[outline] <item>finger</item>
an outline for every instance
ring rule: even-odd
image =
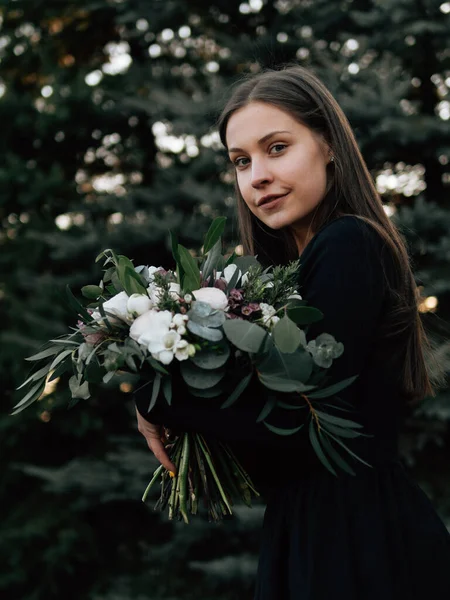
[[[155,438],[151,438],[150,440],[147,440],[149,447],[157,459],[167,470],[172,472],[176,475],[176,468],[170,459],[161,441]]]

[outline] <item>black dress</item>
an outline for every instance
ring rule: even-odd
[[[400,389],[400,356],[404,341],[400,335],[386,339],[383,326],[391,300],[387,283],[393,276],[393,268],[381,238],[371,226],[352,216],[343,216],[322,227],[301,254],[299,290],[304,299],[324,313],[324,319],[308,329],[307,338],[312,340],[325,331],[344,344],[344,354],[334,362],[329,372],[331,381],[339,381],[358,373],[357,381],[338,395],[354,407],[353,420],[360,422],[371,437],[351,439],[350,449],[372,466],[368,467],[353,459],[351,463],[355,476],[339,471],[337,478],[325,469],[312,452],[305,427],[293,437],[280,437],[255,422],[264,401],[257,381],[253,381],[244,397],[232,407],[220,411],[217,401],[176,397],[170,409],[162,401],[150,414],[146,413],[149,395],[137,394],[136,403],[141,415],[153,422],[184,430],[196,430],[228,441],[265,494],[267,501],[256,587],[255,600],[416,600],[450,598],[450,536],[425,494],[407,475],[398,458],[398,435],[405,412]],[[294,427],[304,420],[306,411],[277,409],[268,419],[275,424]]]

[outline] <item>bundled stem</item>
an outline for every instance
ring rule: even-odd
[[[177,469],[176,474],[172,479],[162,465],[156,469],[141,499],[146,500],[151,489],[159,479],[161,483],[161,492],[154,509],[164,510],[168,504],[169,510],[169,519],[177,519],[189,523],[189,514],[197,514],[199,497],[203,498],[209,519],[216,522],[231,514],[234,501],[242,501],[250,507],[252,496],[259,496],[250,478],[227,445],[217,442],[207,442],[200,434],[184,433],[179,436],[171,448],[170,456]]]

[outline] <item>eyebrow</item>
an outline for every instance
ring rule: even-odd
[[[284,130],[280,130],[278,131],[274,131],[267,134],[257,141],[258,145],[261,145],[267,141],[272,137],[278,134],[285,133],[290,133],[290,131]],[[240,148],[234,147],[234,148],[227,149],[229,153],[234,152],[243,152],[244,150]]]

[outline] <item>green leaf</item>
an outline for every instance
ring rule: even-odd
[[[372,465],[371,465],[359,457],[353,452],[338,438],[332,434],[328,433],[329,437],[333,439],[342,447],[352,456],[357,460],[363,464],[371,468],[372,468]]]
[[[325,432],[328,431],[340,437],[352,439],[363,436],[368,438],[368,436],[358,431],[354,431],[353,429],[348,430],[341,427],[336,426],[329,423],[322,423],[322,428]]]
[[[220,381],[218,384],[212,387],[206,389],[202,389],[194,388],[188,386],[189,393],[196,397],[205,398],[215,398],[221,395],[223,391],[223,387]]]
[[[278,404],[278,407],[288,410],[294,410],[303,409],[307,407],[307,405],[295,405],[281,401],[278,401],[277,406]]]
[[[268,353],[255,361],[259,372],[264,376],[274,376],[285,379],[298,381],[303,383],[308,381],[311,375],[314,363],[310,354],[301,347],[294,352],[289,354],[283,353],[273,344]],[[309,388],[318,387],[311,384]]]
[[[298,325],[308,325],[319,321],[323,319],[323,313],[319,310],[312,307],[300,306],[289,308],[289,305],[287,311],[288,317]]]
[[[164,396],[169,406],[171,405],[172,401],[172,381],[170,377],[164,377],[162,381],[162,388]]]
[[[247,255],[237,257],[233,262],[244,275],[252,266],[256,267],[261,265],[258,261],[254,256]]]
[[[227,260],[226,259],[225,267],[229,265],[230,264],[234,263],[234,262],[237,257],[237,255],[235,251],[233,251],[233,252]]]
[[[9,414],[14,415],[20,412],[35,402],[41,395],[45,387],[45,381],[40,381],[32,387],[24,398],[17,404],[13,407],[13,411]]]
[[[116,373],[114,370],[113,371],[109,371],[104,375],[102,379],[103,383],[107,384],[108,382],[112,380]]]
[[[119,262],[117,272],[120,282],[126,293],[130,296],[134,293],[142,294],[146,294],[146,288],[143,283],[141,276],[135,271],[133,264],[126,256],[120,255],[119,258]]]
[[[265,418],[269,416],[273,409],[276,405],[277,404],[277,400],[275,396],[270,396],[262,409],[255,422],[259,422],[264,421]]]
[[[102,294],[102,290],[99,286],[95,285],[86,285],[81,288],[81,292],[84,297],[95,300]]]
[[[316,411],[316,413],[322,421],[346,428],[359,429],[364,427],[362,425],[353,421],[345,419],[320,411]],[[310,399],[311,394],[307,395]]]
[[[304,338],[302,333],[294,322],[286,315],[278,321],[272,330],[272,334],[275,344],[282,353],[294,353]]]
[[[248,321],[236,319],[229,319],[224,323],[223,328],[225,334],[232,344],[241,350],[246,352],[255,353],[259,350],[266,336],[268,335],[265,329],[255,324]]]
[[[149,355],[146,360],[152,366],[155,371],[164,375],[169,375],[169,372],[165,369],[161,363]]]
[[[344,471],[351,475],[355,476],[355,472],[350,466],[339,454],[332,445],[328,438],[323,434],[319,434],[321,435],[320,439],[325,452],[325,449],[333,462]]]
[[[314,386],[305,385],[301,382],[295,380],[291,380],[276,376],[272,375],[265,375],[258,372],[259,379],[263,385],[269,389],[276,391],[288,393],[296,392],[301,393],[309,391],[310,389],[314,389]]]
[[[49,378],[48,377],[48,382],[50,382],[56,379],[66,372],[70,370],[71,370],[72,365],[72,361],[70,360],[66,360],[61,363],[58,366],[53,372]]]
[[[196,322],[192,320],[188,320],[186,325],[188,330],[192,332],[195,335],[212,342],[218,342],[223,339],[223,335],[222,330],[201,325]]]
[[[207,280],[213,273],[215,271],[219,270],[218,266],[222,258],[222,254],[221,241],[219,240],[212,248],[209,252],[201,268],[203,281]]]
[[[302,424],[296,428],[288,429],[281,428],[271,425],[265,421],[263,421],[264,424],[269,430],[278,435],[287,436],[292,435],[296,433],[301,430],[304,425],[305,424]]]
[[[226,292],[228,292],[234,288],[235,288],[239,279],[242,275],[242,272],[241,272],[238,267],[233,274],[230,280],[227,285],[226,290]]]
[[[66,292],[69,304],[71,307],[78,315],[82,317],[85,322],[88,323],[92,321],[92,317],[86,309],[75,297],[70,289],[69,284],[66,287]]]
[[[180,370],[184,380],[188,386],[203,390],[214,386],[221,381],[225,374],[225,369],[205,370],[197,367],[189,361],[184,361],[180,363]]]
[[[218,242],[222,235],[224,230],[227,218],[225,217],[217,217],[212,223],[206,235],[205,240],[203,246],[203,253],[207,254],[212,247]]]
[[[317,456],[322,463],[327,469],[330,472],[335,476],[337,476],[335,469],[331,465],[322,448],[319,441],[313,419],[311,419],[309,426],[309,435],[312,446]]]
[[[37,361],[59,353],[61,349],[59,346],[52,346],[36,354],[29,357],[25,358],[25,360],[30,361]]]
[[[52,370],[62,361],[73,352],[73,349],[69,349],[62,352],[54,359],[50,367],[50,370]]]
[[[71,392],[72,398],[77,398],[86,399],[90,398],[89,385],[87,381],[82,383],[81,384],[77,376],[72,376],[69,381],[69,387]]]
[[[29,382],[36,381],[41,378],[47,376],[45,375],[49,372],[51,363],[48,363],[46,366],[40,369],[34,373],[25,381],[18,387],[17,386],[16,390],[19,390],[26,386]]]
[[[230,348],[228,343],[224,340],[222,340],[218,349],[208,348],[198,352],[190,358],[191,362],[203,369],[215,369],[224,366],[230,355]]]
[[[180,258],[180,262],[184,271],[183,286],[182,284],[183,291],[188,292],[192,292],[192,291],[200,288],[200,271],[196,261],[186,248],[179,244],[178,249]]]
[[[227,408],[236,402],[243,392],[247,387],[253,375],[253,372],[250,372],[243,378],[241,380],[228,398],[221,406],[222,409]]]
[[[147,411],[148,413],[152,410],[156,403],[159,393],[161,386],[161,381],[162,377],[160,373],[157,373],[154,380],[152,389],[152,393],[149,405]]]
[[[184,271],[180,261],[180,256],[178,246],[178,237],[174,232],[170,231],[172,254],[176,264],[177,279],[180,284],[182,283],[184,276]]]
[[[356,380],[359,375],[355,375],[338,383],[328,387],[309,394],[309,397],[315,399],[325,398],[333,395],[337,393],[343,389],[349,386]]]

